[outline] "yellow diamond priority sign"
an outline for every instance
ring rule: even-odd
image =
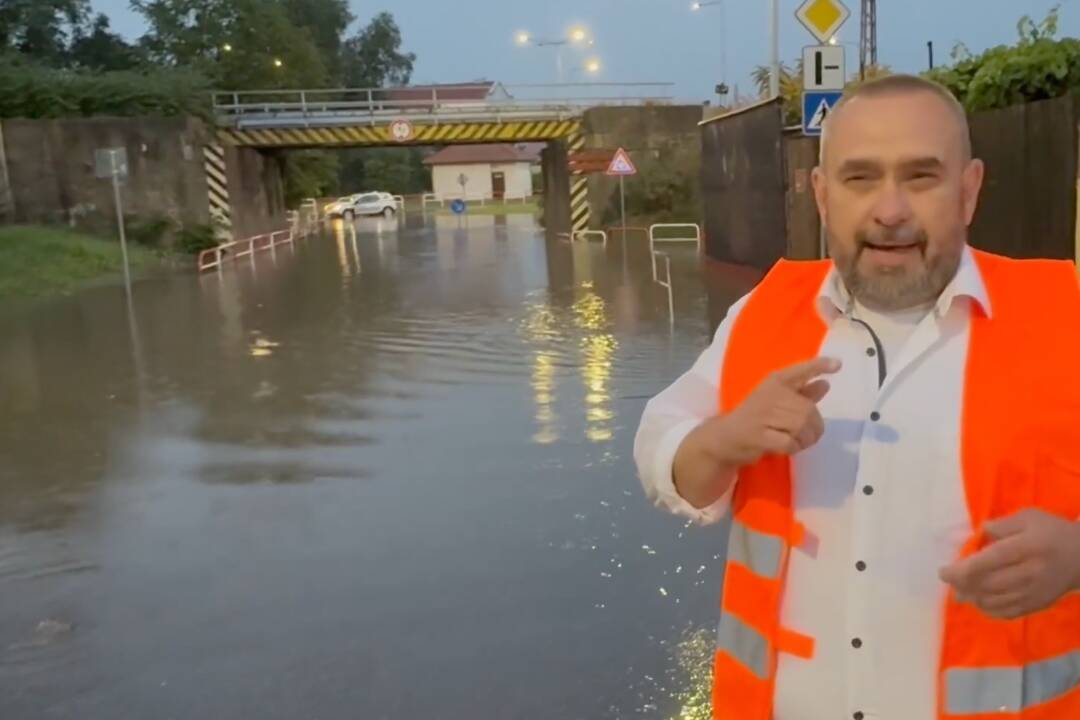
[[[847,20],[850,16],[850,10],[839,0],[805,0],[796,11],[796,17],[811,33],[822,44],[827,43]]]

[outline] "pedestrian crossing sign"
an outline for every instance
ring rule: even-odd
[[[803,93],[803,135],[816,136],[821,134],[823,124],[841,98],[843,93],[838,91],[808,91]]]
[[[606,175],[615,176],[624,176],[636,174],[637,170],[626,151],[621,147],[617,149],[606,171]]]

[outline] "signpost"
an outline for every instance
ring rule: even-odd
[[[126,147],[99,149],[95,151],[95,176],[101,179],[111,178],[113,190],[122,255],[126,291],[130,300],[131,284],[129,264],[126,243],[126,237],[120,192],[120,184],[127,176],[128,170]]]
[[[636,174],[637,170],[626,151],[621,147],[619,147],[613,157],[606,171],[607,176],[619,176],[620,190],[621,224],[625,235],[626,222],[625,197],[624,181],[626,176],[631,176]]]
[[[843,92],[837,91],[809,91],[803,93],[803,134],[809,136],[821,136],[823,124],[832,110],[840,100]]]
[[[824,45],[805,47],[803,53],[803,89],[807,91],[830,90],[843,90],[846,76],[845,67],[845,54],[843,46]]]
[[[390,126],[390,133],[393,140],[400,143],[408,142],[413,139],[415,132],[412,123],[405,119],[397,119],[392,122]]]
[[[850,16],[850,10],[839,0],[805,0],[796,11],[796,17],[799,21],[816,39],[820,44],[827,44]]]
[[[802,129],[805,136],[819,136],[825,121],[842,96],[846,81],[845,48],[841,45],[832,44],[836,33],[850,16],[850,10],[839,0],[805,0],[796,11],[796,18],[820,44],[803,48],[803,62]]]

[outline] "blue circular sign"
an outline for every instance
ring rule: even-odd
[[[451,206],[450,206],[453,213],[460,215],[466,211],[466,204],[464,200],[460,199],[456,199],[452,201]]]

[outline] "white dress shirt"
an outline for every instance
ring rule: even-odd
[[[961,405],[972,302],[991,312],[986,289],[971,252],[966,248],[956,276],[932,307],[883,316],[855,306],[834,268],[828,275],[815,302],[828,328],[820,354],[841,359],[844,367],[829,379],[832,389],[819,405],[827,429],[818,444],[792,457],[794,512],[807,531],[807,540],[791,554],[781,612],[782,626],[816,639],[815,655],[809,661],[781,653],[778,665],[774,720],[934,720],[945,587],[938,577],[939,568],[953,561],[971,531],[960,464]],[[703,420],[716,414],[722,361],[733,323],[748,298],[734,303],[709,346],[688,372],[647,404],[635,442],[635,458],[646,495],[657,505],[707,525],[721,519],[730,507],[730,493],[705,510],[696,510],[678,495],[671,477],[672,459],[685,436]],[[883,382],[879,375],[882,350],[887,370]],[[860,320],[874,328],[874,336]]]

